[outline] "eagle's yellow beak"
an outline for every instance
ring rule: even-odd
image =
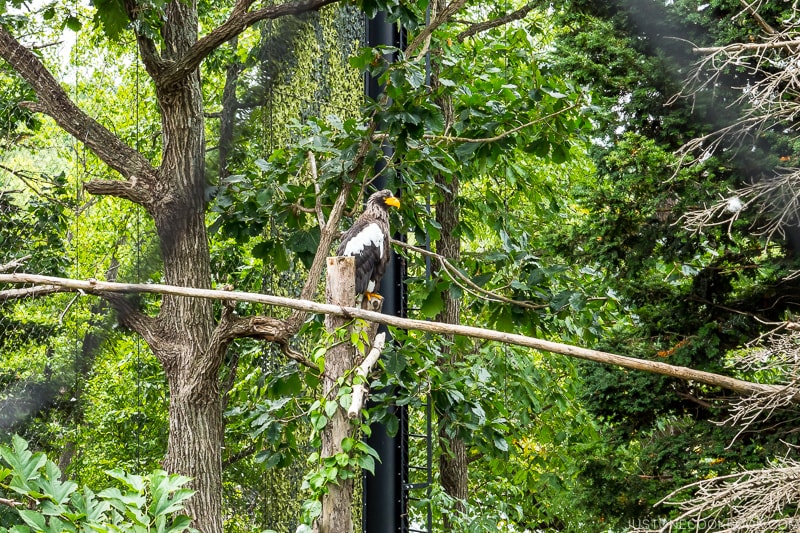
[[[396,208],[400,208],[400,202],[398,198],[394,197],[390,197],[385,200],[385,204]]]

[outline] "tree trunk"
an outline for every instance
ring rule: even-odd
[[[328,485],[328,492],[322,497],[322,513],[316,524],[315,533],[351,533],[353,529],[352,511],[353,477]],[[353,306],[355,294],[355,266],[354,257],[329,257],[327,261],[327,272],[326,297],[329,304],[345,306]],[[338,386],[337,381],[355,366],[354,357],[354,346],[348,341],[336,343],[326,352],[325,371],[322,381],[324,398],[328,401],[337,401]],[[320,458],[333,457],[342,451],[342,440],[350,435],[352,427],[343,408],[339,406],[322,431]],[[331,335],[351,321],[345,318],[327,315],[325,321],[326,328]]]
[[[468,494],[468,473],[465,441],[458,436],[450,434],[448,413],[439,412],[439,431],[440,449],[439,460],[440,478],[443,489],[450,496],[460,501],[455,508],[459,511],[465,511],[465,506],[460,502],[466,501]],[[443,176],[436,176],[436,182],[445,185],[442,199],[436,206],[436,220],[441,226],[441,233],[436,249],[437,253],[457,265],[460,254],[460,245],[456,230],[459,218],[457,201],[458,185],[457,175],[445,183]],[[460,302],[446,289],[442,294],[443,308],[435,320],[457,325],[460,321]],[[460,353],[451,351],[449,359],[443,360],[442,366],[449,367],[460,359]],[[452,529],[450,522],[446,517],[444,527],[446,531]],[[450,349],[449,345],[445,345],[445,355]]]
[[[192,477],[191,487],[198,493],[188,501],[186,512],[194,519],[193,526],[205,533],[222,533],[221,461],[224,435],[218,376],[224,350],[209,350],[214,324],[212,303],[196,299],[170,296],[163,298],[158,318],[160,337],[151,348],[164,366],[170,390],[168,451],[164,463],[165,470]],[[152,210],[160,243],[166,283],[180,286],[211,288],[210,258],[205,222],[205,145],[203,105],[199,73],[196,69],[180,84],[169,86],[156,85],[162,116],[163,146],[162,163],[159,169],[160,205]],[[195,2],[178,0],[167,5],[163,52],[165,59],[180,58],[197,39],[197,18]]]
[[[450,419],[447,413],[438,411],[439,423],[438,434],[440,446],[439,458],[440,481],[446,494],[457,500],[456,511],[465,512],[464,503],[468,495],[468,467],[465,442],[462,438],[452,432],[449,425]],[[458,198],[459,184],[457,175],[447,176],[439,174],[434,177],[442,195],[436,206],[436,220],[440,225],[440,238],[436,243],[436,252],[454,264],[458,264],[460,256],[460,243],[457,231],[459,220]],[[436,318],[437,321],[452,324],[460,324],[460,301],[452,296],[448,289],[442,292],[443,309]],[[451,98],[446,95],[437,99],[437,103],[443,111],[446,134],[453,121],[453,106]],[[442,363],[446,372],[453,363],[460,359],[460,354],[454,351],[450,352],[449,343],[444,349],[444,355],[449,354],[449,359],[445,358]],[[438,85],[438,68],[434,63],[432,75],[432,85],[435,89]],[[445,0],[436,0],[436,13],[443,12],[447,5]],[[452,530],[451,520],[445,516],[443,527],[445,531]]]

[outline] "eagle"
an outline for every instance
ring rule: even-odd
[[[400,201],[387,189],[373,193],[367,201],[364,212],[359,216],[350,229],[345,232],[337,251],[337,256],[353,256],[355,260],[355,285],[356,295],[364,295],[368,301],[383,298],[376,292],[386,268],[390,254],[389,241],[390,243],[389,216],[388,210],[389,206],[400,208]]]

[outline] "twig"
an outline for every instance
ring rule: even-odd
[[[361,364],[357,368],[355,372],[356,376],[361,378],[358,383],[353,384],[351,404],[347,414],[349,419],[354,419],[358,417],[363,406],[369,387],[367,381],[367,377],[373,367],[378,360],[384,347],[386,334],[382,332],[375,337],[372,348]]]
[[[10,507],[15,508],[15,507],[23,505],[22,502],[16,501],[12,499],[4,498],[0,498],[0,505],[4,505]]]
[[[756,7],[754,6],[758,0],[753,2],[749,2],[746,0],[740,0],[740,2],[744,7],[746,12],[748,12],[756,21],[759,25],[767,34],[772,35],[777,34],[777,30],[774,29],[758,12]]]
[[[395,245],[402,247],[420,254],[434,258],[439,261],[444,270],[451,276],[451,280],[463,289],[479,298],[486,300],[511,304],[530,309],[543,309],[549,306],[546,304],[536,304],[526,301],[511,299],[497,293],[484,289],[476,284],[445,258],[439,254],[412,245],[392,238],[390,242]],[[462,280],[465,286],[458,282],[458,279]]]
[[[544,116],[535,119],[492,137],[482,138],[474,138],[454,136],[427,134],[422,135],[424,139],[441,141],[449,143],[455,142],[466,143],[491,143],[496,142],[536,124],[540,123],[578,107],[581,103],[576,103],[562,109]],[[389,135],[382,133],[372,135],[374,139],[379,140],[385,139]]]
[[[31,258],[31,255],[27,255],[9,262],[4,265],[0,265],[0,273],[6,272],[12,270],[14,270],[20,266],[22,266],[27,260]]]

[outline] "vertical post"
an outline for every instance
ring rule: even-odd
[[[327,486],[329,491],[322,497],[322,512],[316,524],[315,533],[350,533],[353,529],[352,511],[353,479],[349,478]],[[353,306],[355,295],[355,265],[353,256],[327,258],[326,300],[328,304],[343,306]],[[349,341],[336,343],[326,352],[325,365],[325,372],[322,377],[323,397],[328,401],[338,402],[338,390],[337,380],[355,366],[353,345]],[[321,458],[332,457],[343,451],[342,446],[343,439],[351,435],[352,427],[343,408],[338,406],[321,433]],[[348,318],[327,315],[324,322],[329,333],[333,333],[347,324]]]
[[[372,434],[366,441],[379,454],[380,462],[376,464],[374,475],[365,472],[363,486],[363,533],[392,533],[405,531],[408,527],[405,522],[406,510],[402,487],[405,479],[407,444],[405,436],[406,414],[405,407],[395,407],[394,410],[400,421],[401,429],[396,436],[389,436],[384,425],[372,426]],[[404,282],[404,266],[402,260],[395,255],[391,260],[381,282],[380,293],[383,297],[383,313],[404,317],[406,313],[406,299]],[[367,21],[367,46],[377,46],[381,45],[400,46],[401,35],[396,26],[387,20],[385,12],[379,12],[374,19]],[[379,99],[382,89],[377,79],[367,76],[365,90],[368,96],[374,99]],[[374,185],[378,189],[386,188],[386,178],[380,174]],[[394,150],[388,143],[383,148],[386,155],[390,157]],[[387,330],[382,326],[381,331]],[[379,172],[383,168],[376,168]]]

